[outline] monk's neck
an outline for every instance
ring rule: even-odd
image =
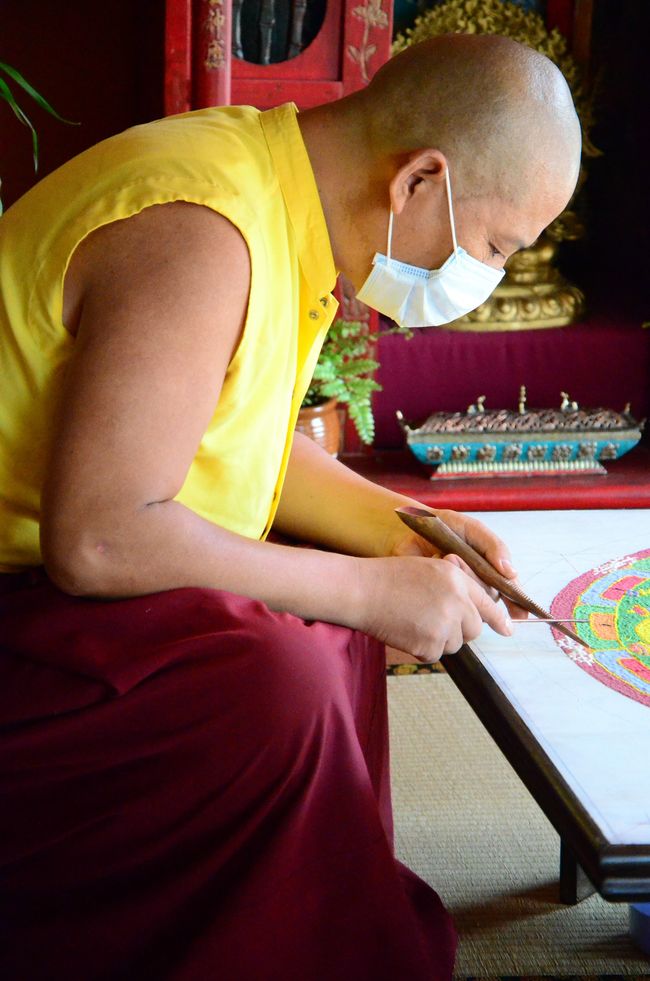
[[[343,273],[359,288],[366,276],[373,256],[378,247],[378,237],[385,236],[388,202],[387,181],[375,178],[376,167],[371,159],[361,103],[357,96],[302,112],[298,116],[298,122],[314,174],[327,226],[336,268]]]

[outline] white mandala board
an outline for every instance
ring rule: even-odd
[[[609,688],[585,672],[558,647],[547,624],[515,625],[514,638],[502,638],[486,626],[471,648],[522,719],[567,784],[611,844],[650,844],[650,707]],[[522,587],[529,596],[547,609],[558,592],[576,577],[608,561],[650,548],[650,510],[623,510],[496,512],[473,514],[509,544]]]

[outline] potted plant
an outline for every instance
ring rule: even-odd
[[[374,436],[374,420],[371,401],[372,392],[382,389],[372,376],[379,364],[372,356],[371,339],[367,324],[337,318],[332,325],[323,344],[311,383],[302,404],[296,428],[312,438],[334,456],[339,450],[341,428],[337,405],[345,405],[362,442],[370,445]]]
[[[379,337],[397,333],[409,340],[413,335],[413,331],[398,326],[382,329],[379,335],[371,333],[368,324],[339,318],[331,326],[323,344],[312,379],[299,413],[296,429],[308,435],[333,455],[337,455],[341,439],[341,426],[338,406],[345,406],[362,442],[368,445],[372,443],[375,431],[372,404],[372,392],[381,391],[381,385],[372,377],[380,364],[373,356],[374,341]]]

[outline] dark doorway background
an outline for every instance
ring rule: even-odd
[[[65,126],[52,119],[26,96],[19,100],[38,129],[40,147],[40,177],[93,144],[132,125],[158,117],[163,114],[164,0],[107,0],[89,5],[88,0],[12,0],[0,3],[0,58],[19,70],[66,118],[80,122],[80,126]],[[0,105],[0,172],[4,207],[8,207],[38,179],[33,172],[30,135],[3,101]]]
[[[588,234],[580,244],[565,244],[561,262],[563,269],[586,288],[592,309],[603,309],[615,317],[650,319],[650,196],[648,192],[648,176],[650,169],[650,74],[648,62],[648,39],[650,35],[650,5],[643,0],[595,0],[591,64],[592,74],[596,87],[595,124],[591,138],[603,153],[601,157],[588,161],[588,178],[584,189]]]

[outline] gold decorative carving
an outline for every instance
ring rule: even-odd
[[[208,9],[205,24],[205,29],[208,35],[205,63],[205,69],[212,70],[222,69],[225,65],[225,43],[224,32],[225,16],[223,12],[223,0],[208,0]]]
[[[348,57],[359,66],[361,77],[366,85],[369,81],[368,69],[370,61],[377,49],[376,44],[370,42],[371,30],[385,30],[388,26],[388,16],[382,5],[382,0],[368,0],[365,4],[353,8],[352,15],[363,22],[363,33],[359,47],[349,44],[347,48]]]
[[[579,239],[584,233],[583,224],[574,210],[567,208],[546,230],[534,245],[513,255],[506,264],[506,276],[489,299],[476,310],[449,325],[451,330],[480,332],[558,327],[573,324],[585,311],[585,297],[579,288],[569,283],[553,265],[559,241]],[[416,19],[414,27],[397,36],[391,52],[396,54],[411,44],[445,33],[496,34],[507,36],[542,52],[559,67],[570,86],[582,127],[584,157],[598,156],[600,152],[592,144],[589,135],[593,120],[593,94],[586,89],[577,64],[568,50],[567,42],[557,29],[548,31],[541,16],[507,0],[447,0]],[[585,175],[582,168],[578,188],[582,185]]]

